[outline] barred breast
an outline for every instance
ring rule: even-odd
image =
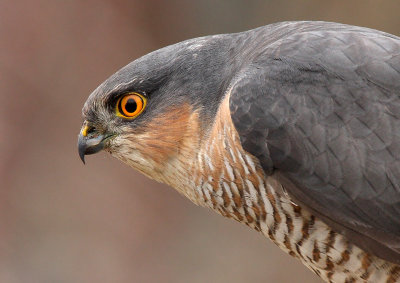
[[[305,208],[298,205],[285,193],[285,188],[272,176],[266,176],[257,159],[243,150],[238,136],[230,118],[228,103],[228,97],[223,102],[214,125],[207,137],[202,144],[195,163],[190,166],[191,182],[190,186],[194,188],[197,198],[196,202],[212,209],[224,216],[245,224],[250,227],[262,233],[288,254],[298,259],[326,282],[400,282],[400,266],[383,260],[365,252],[354,244],[349,242],[344,236],[334,231],[325,223],[313,215]]]

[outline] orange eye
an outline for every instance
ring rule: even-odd
[[[124,117],[131,118],[138,116],[144,109],[146,104],[146,99],[141,95],[137,93],[132,93],[122,97],[118,102],[118,109],[117,114]]]

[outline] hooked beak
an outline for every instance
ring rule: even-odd
[[[83,163],[85,164],[85,155],[88,155],[96,153],[104,149],[105,143],[105,139],[110,136],[101,135],[103,134],[98,134],[92,135],[94,134],[89,133],[92,128],[85,122],[79,134],[78,139],[78,149],[79,155]]]

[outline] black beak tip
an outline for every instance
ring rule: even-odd
[[[84,165],[85,163],[85,158],[86,148],[86,144],[83,136],[81,135],[83,134],[79,134],[78,141],[78,150],[79,156],[83,163]]]
[[[85,154],[84,153],[80,151],[79,154],[79,156],[85,166]]]

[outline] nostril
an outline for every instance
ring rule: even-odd
[[[87,128],[88,126],[87,133],[88,134],[94,134],[92,133],[96,132],[96,128],[93,126],[89,126],[88,124]]]
[[[86,123],[85,123],[83,127],[82,128],[82,135],[85,137],[90,136],[88,135],[93,136],[93,135],[96,131],[96,128],[95,127],[90,125]]]

